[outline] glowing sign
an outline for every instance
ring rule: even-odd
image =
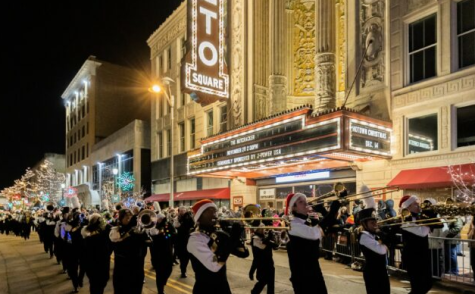
[[[187,57],[184,70],[185,74],[185,82],[184,86],[188,92],[197,92],[201,100],[202,96],[215,96],[225,98],[229,98],[229,77],[225,60],[225,34],[226,0],[190,0],[188,6],[188,14],[192,17],[188,24],[188,35],[191,36],[191,53]]]
[[[71,187],[70,187],[65,191],[64,196],[65,197],[71,198],[72,197],[77,196],[78,191],[77,188]]]
[[[323,172],[313,173],[309,173],[296,175],[284,176],[280,177],[276,177],[276,183],[281,183],[296,182],[313,180],[322,179],[326,179],[330,177],[330,173],[329,171],[325,171]]]

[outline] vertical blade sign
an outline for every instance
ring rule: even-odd
[[[207,104],[223,98],[229,98],[229,77],[226,62],[226,5],[225,0],[190,0],[188,6],[188,37],[191,47],[191,51],[186,57],[184,72],[185,76],[184,91],[190,93],[194,92],[198,96],[201,103]]]

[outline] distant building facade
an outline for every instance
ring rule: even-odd
[[[132,123],[135,127],[135,120],[150,121],[150,99],[146,89],[146,83],[143,79],[144,73],[122,66],[99,60],[91,55],[85,62],[62,95],[66,109],[66,163],[67,185],[77,188],[85,203],[100,202],[100,197],[91,191],[93,174],[92,167],[98,163],[92,157],[94,146],[113,134]],[[122,147],[116,146],[118,149],[109,153],[118,153],[123,151]]]

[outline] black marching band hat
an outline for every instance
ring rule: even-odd
[[[367,209],[363,209],[357,213],[356,218],[356,224],[358,225],[362,224],[360,223],[367,220],[376,220],[376,212],[374,208],[365,208]]]

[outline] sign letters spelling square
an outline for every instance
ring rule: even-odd
[[[188,30],[191,48],[184,65],[185,79],[184,87],[187,92],[195,92],[198,96],[203,97],[215,96],[217,98],[229,98],[229,76],[227,73],[227,68],[225,55],[226,47],[225,41],[226,35],[226,0],[190,0],[188,6]]]

